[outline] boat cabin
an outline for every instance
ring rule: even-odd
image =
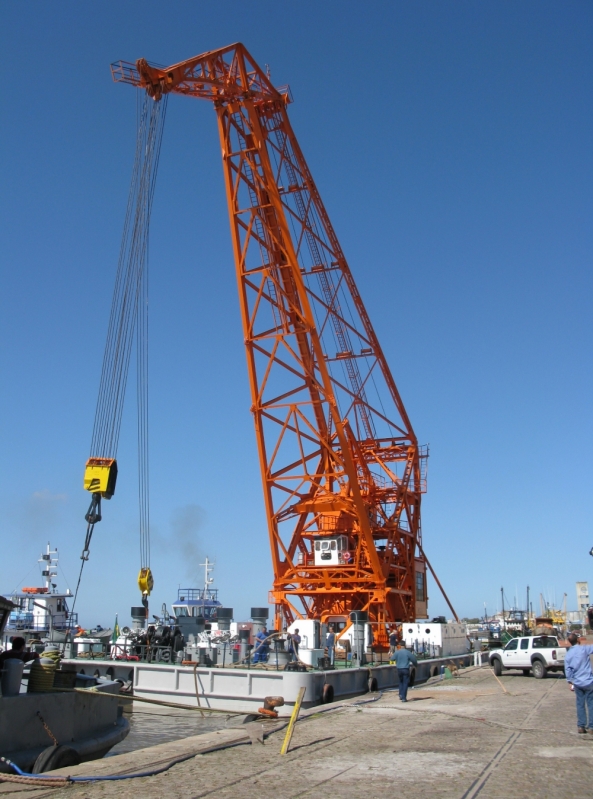
[[[218,608],[222,607],[222,603],[218,600],[218,589],[211,589],[186,588],[184,589],[179,589],[177,601],[172,604],[173,611],[177,619],[181,617],[203,617],[206,622],[216,621],[216,613]]]

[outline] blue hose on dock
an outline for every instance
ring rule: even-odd
[[[0,760],[13,768],[18,775],[26,778],[60,782],[82,782],[113,781],[153,776],[161,773],[167,770],[176,764],[195,757],[196,753],[185,755],[168,762],[165,766],[148,771],[122,775],[114,775],[86,777],[82,776],[49,776],[43,773],[39,774],[34,774],[25,772],[13,762],[3,756]]]

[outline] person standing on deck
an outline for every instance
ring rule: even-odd
[[[299,629],[295,628],[294,632],[288,635],[288,650],[291,655],[291,660],[294,662],[299,660],[298,656],[299,646],[301,642],[301,637],[299,634]]]
[[[265,624],[262,629],[256,634],[255,639],[256,643],[252,663],[267,662],[269,655],[269,650],[268,633]]]
[[[565,673],[568,684],[574,692],[576,701],[578,734],[590,734],[593,738],[593,670],[591,666],[590,656],[593,652],[593,645],[579,645],[579,637],[574,633],[570,633],[567,638],[570,645],[565,657]]]
[[[410,678],[410,669],[411,665],[417,666],[417,659],[415,654],[404,648],[402,649],[396,649],[392,656],[392,659],[396,666],[398,671],[399,697],[402,702],[407,702],[407,695]]]
[[[330,663],[332,667],[334,666],[335,650],[335,644],[336,638],[335,631],[333,625],[330,625],[326,638],[325,646],[326,646]]]
[[[389,636],[389,662],[393,662],[394,658],[394,654],[397,648],[399,642],[399,638],[395,627],[392,627]]]
[[[26,663],[34,659],[38,659],[40,655],[36,652],[30,652],[25,649],[25,639],[19,636],[12,638],[12,648],[1,653],[0,654],[0,669],[3,668],[5,661],[11,659],[19,659]]]

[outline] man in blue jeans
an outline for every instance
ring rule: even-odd
[[[570,633],[567,638],[570,645],[565,657],[565,675],[570,687],[574,691],[576,700],[578,733],[589,734],[593,737],[593,670],[591,666],[590,656],[593,652],[593,645],[579,645],[579,637],[574,633]]]
[[[391,661],[395,663],[398,671],[399,693],[399,697],[402,702],[407,702],[407,694],[410,678],[410,669],[411,665],[417,666],[417,659],[414,653],[404,648],[402,649],[397,648],[391,657]]]

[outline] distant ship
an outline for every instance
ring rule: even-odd
[[[69,610],[68,601],[74,597],[69,589],[62,593],[57,588],[58,562],[58,549],[52,550],[49,541],[46,550],[37,561],[41,564],[41,575],[44,584],[40,586],[27,586],[11,595],[10,599],[14,605],[3,633],[5,644],[14,636],[23,636],[27,641],[36,640],[63,643],[70,637],[80,634],[82,630],[78,623],[78,614]],[[92,632],[93,637],[111,637],[112,630],[99,629]]]
[[[205,563],[199,565],[204,568],[204,587],[179,589],[177,599],[172,605],[174,614],[177,619],[187,617],[202,617],[207,624],[217,620],[217,610],[222,607],[222,603],[218,600],[218,589],[211,588],[214,579],[210,577],[214,564],[205,557]]]

